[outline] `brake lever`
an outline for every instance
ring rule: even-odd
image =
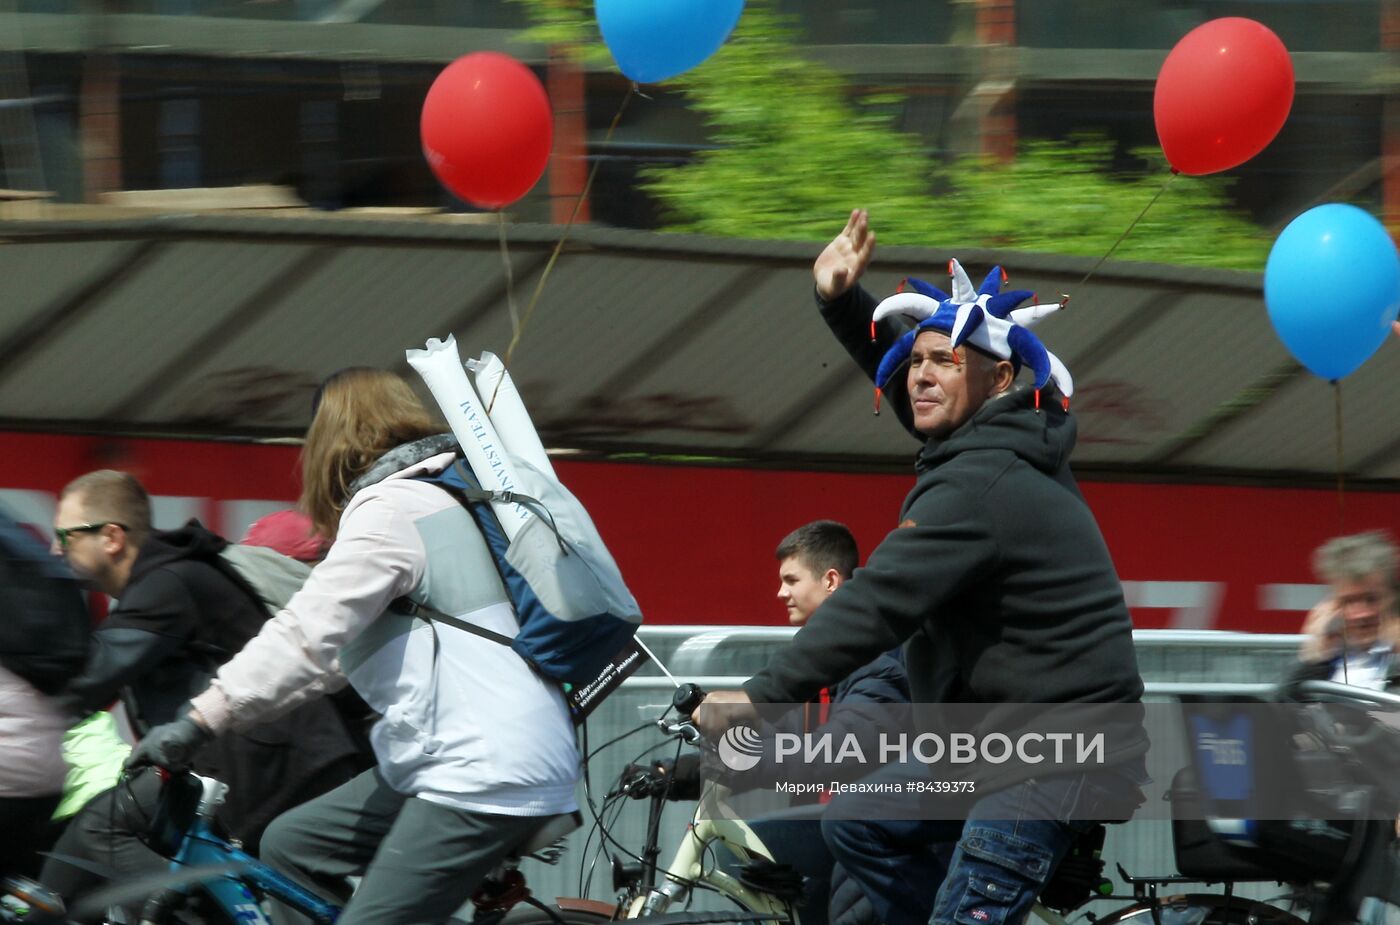
[[[669,736],[677,736],[689,745],[700,746],[704,745],[704,736],[692,722],[670,723],[663,719],[657,721],[658,728]]]

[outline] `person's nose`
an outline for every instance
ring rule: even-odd
[[[934,375],[935,365],[928,358],[911,364],[910,374],[911,380],[919,384],[926,385],[930,385],[934,384],[936,380]]]
[[[1347,603],[1344,608],[1344,614],[1348,619],[1353,621],[1368,620],[1379,615],[1379,609],[1374,601],[1368,600],[1360,600]]]

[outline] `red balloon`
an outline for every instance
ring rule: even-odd
[[[1210,21],[1189,32],[1170,52],[1157,78],[1154,97],[1154,115],[1159,140],[1169,163],[1180,172],[1193,175],[1209,174],[1237,166],[1255,156],[1274,139],[1288,116],[1294,96],[1294,70],[1287,50],[1276,34],[1258,22],[1246,18],[1230,17]]]
[[[455,195],[484,209],[499,209],[519,199],[537,183],[546,167],[552,144],[553,123],[550,103],[542,84],[530,69],[509,55],[492,52],[474,52],[453,62],[436,78],[425,99],[421,115],[420,130],[424,154],[436,177]]]

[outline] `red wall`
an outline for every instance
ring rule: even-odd
[[[782,623],[785,617],[774,597],[777,585],[772,550],[789,529],[816,518],[846,521],[866,552],[892,527],[911,477],[558,461],[560,476],[588,506],[651,622],[668,623]],[[1132,602],[1155,604],[1133,608],[1139,627],[1179,626],[1277,632],[1296,632],[1302,613],[1261,609],[1261,588],[1269,584],[1311,584],[1308,560],[1312,548],[1339,529],[1337,494],[1327,491],[1104,483],[1088,483],[1082,487],[1098,518]],[[223,500],[291,501],[296,495],[296,448],[196,441],[138,440],[0,433],[0,488],[56,493],[68,480],[94,468],[124,468],[138,475],[154,495],[200,497],[200,514],[213,528],[233,532]],[[1400,494],[1349,495],[1345,530],[1400,527]]]

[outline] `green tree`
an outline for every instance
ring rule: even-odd
[[[611,60],[593,17],[593,0],[510,0],[524,7],[534,25],[521,34],[522,40],[550,46],[570,53],[578,62],[600,64]]]
[[[1179,176],[1172,179],[1162,153],[1154,148],[1132,152],[1146,166],[1131,173],[1113,170],[1114,145],[1101,135],[1081,135],[1066,141],[1030,140],[1022,142],[1014,161],[1003,164],[976,157],[962,158],[943,172],[946,191],[939,199],[939,214],[946,217],[951,238],[938,235],[937,241],[972,242],[982,246],[1098,257],[1106,253],[1158,193],[1162,193],[1114,253],[1114,258],[1262,271],[1270,244],[1267,234],[1232,206],[1224,179]]]
[[[702,151],[688,164],[651,167],[642,172],[644,188],[660,202],[667,230],[749,238],[826,240],[853,206],[866,206],[883,243],[1015,249],[1101,257],[1159,190],[1168,173],[1159,152],[1138,152],[1147,166],[1136,172],[1114,171],[1112,143],[1100,136],[1023,141],[1013,162],[1002,164],[980,157],[957,158],[945,164],[937,152],[927,152],[917,136],[897,130],[893,117],[902,98],[887,92],[858,97],[846,78],[803,57],[797,28],[767,0],[749,0],[735,34],[709,61],[670,82],[704,120],[715,148]],[[1269,243],[1260,229],[1232,208],[1222,180],[1182,177],[1176,179],[1115,253],[1116,258],[1262,270]],[[606,57],[586,0],[515,0],[526,5],[537,25],[529,37],[575,48],[582,58]]]

